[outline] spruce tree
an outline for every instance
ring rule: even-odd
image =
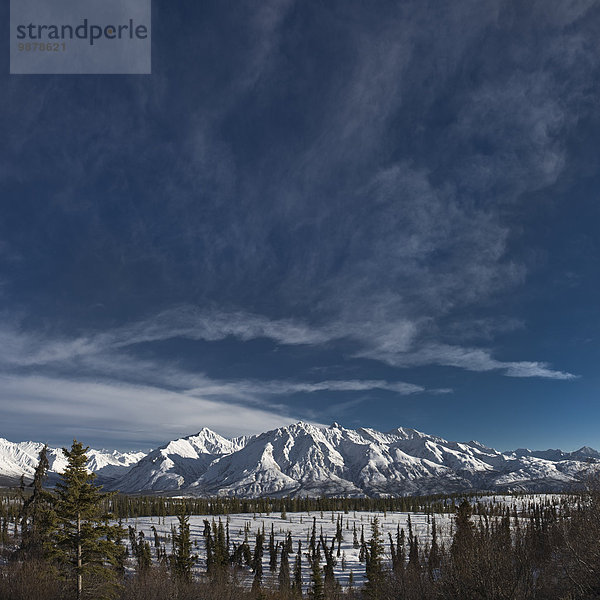
[[[364,525],[362,525],[361,528],[360,548],[359,555],[359,561],[362,562],[365,560],[366,546],[366,544],[364,534]]]
[[[145,540],[145,536],[143,532],[144,531],[140,531],[138,537],[136,556],[138,569],[139,572],[143,572],[150,568],[152,563],[151,551],[149,542]]]
[[[421,566],[419,558],[419,544],[417,536],[410,534],[409,541],[409,551],[407,569],[417,573],[420,571]]]
[[[459,563],[469,559],[474,545],[474,528],[471,521],[472,509],[471,505],[468,500],[464,499],[457,509],[455,519],[455,532],[452,543],[451,550],[451,555],[454,562]]]
[[[432,540],[428,558],[428,569],[429,575],[432,580],[435,579],[438,570],[440,566],[441,561],[440,550],[437,540],[437,530],[435,516],[432,520]]]
[[[269,568],[271,572],[275,572],[277,568],[277,561],[278,545],[275,541],[274,525],[272,522],[271,526],[271,530],[269,538]]]
[[[52,533],[56,526],[56,516],[54,510],[54,498],[52,494],[44,489],[43,485],[47,477],[47,472],[49,468],[49,462],[47,456],[48,448],[46,444],[39,453],[39,458],[33,481],[31,485],[33,489],[32,494],[23,504],[21,515],[21,543],[20,552],[28,559],[38,559],[51,558],[53,554],[52,541]]]
[[[159,547],[160,549],[160,538],[158,534],[158,532],[155,526],[153,525],[152,524],[151,528],[154,538],[154,547],[158,549]]]
[[[262,583],[263,567],[262,562],[264,550],[263,548],[264,540],[264,533],[258,530],[256,537],[256,543],[252,563],[252,568],[254,572],[254,576],[252,584],[252,591],[256,592],[260,590]]]
[[[290,590],[290,573],[288,553],[286,545],[282,545],[281,552],[280,568],[278,580],[280,592],[284,594],[284,596],[288,594]]]
[[[295,595],[302,596],[302,546],[301,541],[298,541],[298,548],[295,560],[294,567],[293,582],[292,587]]]
[[[311,586],[309,590],[308,595],[311,600],[324,600],[324,587],[322,575],[322,571],[319,560],[318,555],[309,551],[308,558],[311,569]]]
[[[405,566],[406,559],[405,540],[405,535],[404,528],[400,529],[398,524],[397,537],[397,558],[399,570],[403,571]]]
[[[204,526],[203,535],[205,539],[206,551],[206,559],[207,575],[214,576],[215,572],[214,543],[211,533],[211,526],[208,520],[204,519]]]
[[[337,562],[333,555],[336,539],[337,538],[332,539],[331,546],[328,547],[325,539],[321,535],[321,546],[322,546],[326,561],[324,572],[324,585],[325,595],[330,596],[339,590],[339,585],[335,577],[335,567]]]
[[[102,505],[108,494],[101,493],[101,488],[93,483],[95,475],[87,472],[86,468],[87,458],[86,453],[88,449],[75,439],[70,450],[62,448],[68,463],[56,488],[56,505],[57,527],[54,537],[58,559],[66,575],[76,581],[76,596],[78,600],[82,599],[84,578],[94,573],[108,584],[114,581],[114,570],[108,567],[119,564],[123,547],[111,540],[121,538],[118,526],[110,525],[108,520],[112,517],[103,511]],[[94,598],[100,598],[103,593],[100,589],[94,589]]]
[[[229,563],[229,545],[222,521],[219,519],[218,526],[215,526],[214,520],[212,528],[214,532],[214,560],[214,577],[223,577],[226,573]]]
[[[470,585],[473,580],[477,578],[474,567],[477,552],[476,548],[475,531],[473,524],[471,521],[472,509],[470,502],[464,499],[458,507],[456,513],[454,524],[455,528],[452,543],[450,549],[451,566],[454,581],[461,582],[461,586]]]
[[[380,531],[378,518],[374,517],[372,524],[372,534],[367,546],[365,546],[366,574],[367,580],[365,588],[367,598],[374,600],[378,599],[382,597],[382,588],[384,580],[383,559],[383,555],[384,549]]]
[[[192,555],[192,544],[190,535],[189,518],[187,514],[181,512],[178,516],[178,529],[173,538],[174,545],[173,552],[171,559],[173,573],[179,580],[186,581],[191,581],[192,575],[192,568],[195,562],[196,557]]]

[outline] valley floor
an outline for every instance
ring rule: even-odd
[[[204,535],[205,521],[217,525],[221,521],[224,527],[228,527],[230,544],[240,545],[246,536],[252,548],[256,535],[260,530],[265,532],[265,549],[263,559],[263,569],[265,582],[277,583],[278,566],[274,571],[270,571],[268,545],[270,533],[274,532],[275,544],[283,544],[291,533],[294,553],[289,562],[293,564],[299,541],[303,549],[302,565],[303,585],[307,586],[310,579],[310,566],[305,556],[312,529],[316,525],[317,541],[322,534],[329,546],[336,533],[338,520],[341,520],[343,539],[339,545],[335,544],[335,576],[342,587],[347,587],[352,579],[355,585],[361,586],[365,578],[365,562],[360,560],[360,543],[362,538],[369,541],[373,520],[377,518],[385,549],[384,562],[386,567],[390,567],[389,535],[396,544],[398,532],[403,530],[408,541],[409,526],[422,548],[431,543],[432,525],[435,520],[438,544],[449,546],[452,540],[454,515],[449,513],[435,514],[421,512],[331,511],[309,511],[305,512],[287,512],[284,517],[279,513],[251,513],[220,515],[193,515],[189,517],[190,532],[195,554],[198,556],[194,569],[197,575],[206,572],[206,556]],[[123,527],[134,527],[137,536],[142,531],[145,539],[154,547],[156,542],[162,545],[168,554],[172,553],[173,537],[178,521],[176,516],[156,517],[140,517],[123,521]],[[480,503],[487,507],[507,507],[520,513],[529,511],[533,506],[550,505],[558,506],[566,497],[559,494],[529,494],[525,495],[494,495],[475,497],[471,499],[472,504]],[[357,543],[354,538],[355,530]]]
[[[198,556],[195,569],[198,573],[206,571],[206,557],[203,533],[205,520],[218,524],[219,520],[229,528],[230,542],[238,545],[244,540],[245,532],[249,528],[248,538],[252,548],[257,531],[265,529],[265,553],[263,557],[263,568],[266,583],[270,577],[276,579],[279,568],[270,573],[268,544],[271,527],[275,536],[275,543],[285,543],[289,532],[292,536],[294,552],[289,558],[292,563],[300,541],[305,553],[313,526],[316,522],[317,539],[322,534],[329,545],[335,535],[338,519],[342,519],[343,539],[340,545],[340,553],[338,558],[336,543],[334,555],[337,559],[335,570],[336,578],[343,587],[348,586],[351,572],[355,585],[362,585],[365,573],[365,564],[359,560],[360,549],[354,547],[354,529],[359,543],[363,534],[366,541],[370,538],[372,521],[376,516],[387,548],[389,533],[395,541],[398,527],[408,535],[408,523],[410,519],[413,532],[424,545],[431,540],[431,523],[434,518],[440,539],[448,541],[451,536],[452,516],[448,514],[431,516],[423,513],[391,512],[317,512],[287,513],[285,520],[278,514],[234,514],[217,517],[209,515],[193,515],[189,520],[191,537]],[[123,526],[132,526],[138,532],[143,532],[145,537],[152,545],[155,538],[152,526],[156,529],[160,543],[165,545],[168,553],[172,551],[172,532],[177,528],[177,517],[142,517],[123,522]],[[308,584],[310,568],[307,559],[303,556],[303,584]],[[387,555],[386,564],[391,559]]]

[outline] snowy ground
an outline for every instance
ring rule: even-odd
[[[486,495],[473,498],[471,503],[475,504],[479,502],[483,504],[502,505],[508,506],[512,509],[515,508],[519,511],[526,509],[535,504],[539,505],[549,503],[555,506],[560,506],[562,501],[571,497],[567,494],[532,494],[506,495],[495,494],[493,495]]]
[[[343,518],[343,540],[341,544],[341,556],[337,559],[336,576],[343,586],[347,586],[351,571],[356,585],[361,585],[364,580],[365,565],[359,561],[359,549],[353,548],[353,529],[355,524],[359,541],[363,527],[366,541],[371,537],[371,523],[376,515],[379,520],[380,529],[383,533],[386,549],[386,556],[389,561],[389,532],[395,541],[398,524],[408,534],[408,518],[410,514],[413,531],[423,545],[431,540],[431,518],[422,513],[390,512],[385,513],[367,512],[352,512],[351,513],[335,512],[322,512],[287,513],[287,518],[283,520],[279,514],[236,514],[220,517],[224,525],[229,521],[230,542],[238,544],[244,540],[244,527],[250,525],[249,544],[253,551],[256,531],[264,527],[266,536],[264,548],[263,570],[265,584],[271,576],[276,580],[279,568],[273,574],[269,570],[269,557],[268,546],[270,530],[273,524],[276,542],[284,542],[290,531],[294,542],[294,554],[290,555],[290,569],[292,573],[298,541],[302,541],[303,553],[302,561],[304,585],[309,583],[309,566],[305,553],[313,525],[313,518],[316,518],[317,536],[322,532],[330,544],[336,532],[336,525],[339,515]],[[154,537],[151,527],[155,527],[168,553],[171,553],[171,527],[177,527],[178,522],[176,517],[142,517],[122,523],[125,526],[130,525],[143,533],[152,546]],[[202,534],[204,529],[204,519],[218,523],[219,517],[207,516],[191,516],[189,520],[191,537],[200,557],[197,563],[197,569],[199,573],[205,570],[205,548]],[[440,541],[449,540],[452,515],[436,515],[435,519]]]
[[[309,565],[305,554],[315,517],[318,537],[322,533],[329,543],[335,535],[338,516],[343,518],[343,540],[340,547],[341,553],[336,565],[336,577],[343,586],[347,586],[351,571],[356,585],[361,585],[364,581],[365,565],[359,561],[359,549],[353,548],[353,530],[356,525],[359,542],[363,527],[366,541],[371,537],[371,524],[374,518],[378,517],[386,551],[386,561],[390,561],[388,532],[395,539],[398,525],[408,536],[408,519],[410,515],[413,531],[422,547],[431,541],[431,517],[423,513],[391,512],[316,512],[288,513],[284,520],[279,513],[263,514],[235,514],[218,517],[194,515],[189,518],[191,538],[199,558],[195,567],[199,575],[206,570],[203,532],[205,519],[218,524],[219,518],[224,524],[229,523],[230,543],[240,544],[243,540],[245,527],[249,526],[250,532],[248,536],[251,550],[253,550],[257,531],[264,528],[265,534],[263,568],[265,584],[273,577],[276,585],[279,566],[273,574],[269,570],[269,557],[268,546],[270,530],[273,524],[276,542],[284,542],[290,531],[293,539],[294,554],[290,555],[290,569],[292,573],[298,541],[302,542],[303,553],[302,560],[304,586],[309,583]],[[129,525],[142,532],[153,547],[154,541],[153,526],[157,529],[161,545],[165,545],[167,553],[172,553],[171,533],[178,525],[177,517],[142,517],[122,523],[125,527]],[[495,495],[472,498],[472,503],[506,505],[520,512],[534,504],[544,504],[548,501],[558,507],[566,496],[557,494],[529,494],[516,496]],[[453,514],[436,514],[435,519],[439,543],[449,544],[452,536]]]

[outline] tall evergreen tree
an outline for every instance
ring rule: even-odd
[[[354,522],[353,527],[353,547],[357,550],[360,546],[357,535],[356,524],[356,522]]]
[[[277,567],[277,561],[278,545],[275,541],[274,525],[272,522],[271,526],[271,530],[269,538],[269,568],[271,572],[276,571]]]
[[[366,544],[364,534],[364,525],[362,525],[361,528],[360,548],[359,555],[359,561],[362,562],[365,560],[366,546]]]
[[[195,562],[196,557],[192,555],[192,544],[190,535],[189,516],[182,511],[178,516],[178,528],[173,538],[174,544],[172,559],[172,568],[173,572],[177,578],[183,581],[191,581],[192,575],[192,568]]]
[[[264,551],[264,532],[258,531],[256,537],[256,543],[252,563],[252,567],[254,572],[254,576],[252,584],[252,590],[256,592],[256,591],[260,590],[262,583],[263,567],[262,563]]]
[[[383,559],[384,548],[379,526],[378,518],[374,516],[371,526],[372,530],[372,534],[367,546],[365,546],[366,573],[367,581],[365,585],[366,596],[371,600],[377,600],[382,597],[382,588],[384,580]]]
[[[38,559],[49,558],[53,554],[52,541],[52,533],[56,526],[56,516],[54,510],[54,496],[43,488],[49,466],[47,455],[48,448],[46,444],[39,453],[39,458],[33,481],[31,485],[33,489],[31,496],[24,502],[21,515],[21,553],[29,559]]]
[[[308,592],[308,595],[311,600],[324,600],[324,587],[322,573],[319,558],[319,554],[311,552],[307,554],[311,570],[311,586]]]
[[[151,528],[154,538],[154,547],[158,549],[159,547],[160,549],[160,540],[157,529],[153,524]]]
[[[136,557],[137,561],[138,569],[140,572],[145,571],[151,567],[152,562],[151,551],[149,542],[145,540],[145,536],[143,531],[140,531],[138,537]]]
[[[428,562],[428,570],[430,578],[434,579],[436,575],[439,568],[441,562],[440,549],[437,540],[437,530],[435,516],[432,520],[432,537],[431,546],[429,551]]]
[[[302,596],[302,545],[301,541],[298,541],[298,549],[296,555],[294,566],[293,581],[292,588],[296,596]]]
[[[283,544],[281,550],[281,555],[279,577],[278,576],[279,589],[282,594],[287,595],[290,590],[290,573],[288,553],[287,548],[285,544]]]
[[[451,548],[451,554],[455,564],[469,559],[474,543],[474,529],[472,521],[471,523],[472,507],[468,500],[464,499],[457,509],[455,519],[455,532]]]
[[[332,538],[331,546],[328,547],[325,539],[321,535],[321,544],[325,557],[326,562],[324,572],[324,586],[325,594],[328,596],[332,595],[339,590],[339,585],[335,577],[335,567],[337,562],[333,555],[336,539],[337,538]]]
[[[211,532],[211,526],[209,521],[205,519],[204,522],[204,526],[203,535],[205,539],[206,551],[206,560],[207,574],[213,576],[214,576],[215,572],[214,543]]]
[[[229,565],[229,546],[226,533],[221,519],[220,518],[218,524],[216,527],[213,520],[214,542],[214,556],[215,576],[222,577],[226,572]]]
[[[57,552],[57,557],[66,574],[74,578],[76,583],[76,598],[80,600],[83,596],[83,582],[86,575],[97,574],[108,583],[114,580],[114,570],[107,567],[119,564],[123,547],[111,540],[122,537],[118,526],[108,524],[112,515],[104,513],[102,506],[107,494],[101,493],[101,488],[93,483],[95,475],[87,472],[86,468],[87,458],[86,453],[88,449],[75,439],[70,450],[63,448],[63,452],[68,461],[61,480],[56,487],[56,503],[57,529],[54,536]],[[95,599],[101,597],[102,592],[98,589],[93,591]]]

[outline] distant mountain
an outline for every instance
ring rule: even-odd
[[[45,444],[37,442],[22,442],[16,443],[0,438],[0,485],[13,485],[24,475],[26,481],[32,480],[38,461],[39,453]],[[103,483],[122,476],[146,454],[142,452],[121,453],[117,451],[99,450],[90,449],[87,453],[89,459],[87,464],[87,468],[98,475],[99,481]],[[57,448],[49,448],[48,453],[50,482],[54,482],[64,469],[67,463],[62,450]]]
[[[535,451],[523,449],[502,453],[473,440],[467,443],[453,442],[408,428],[397,428],[385,433],[367,428],[347,429],[335,424],[324,428],[300,422],[255,436],[229,439],[205,428],[194,435],[174,440],[147,454],[90,451],[89,469],[98,473],[107,489],[117,489],[127,493],[176,493],[207,496],[217,495],[247,497],[300,495],[357,496],[376,496],[458,492],[469,490],[512,491],[560,491],[574,488],[593,471],[600,471],[600,453],[587,447],[568,453],[557,450]],[[0,482],[17,478],[23,473],[32,476],[41,444],[30,442],[16,444],[0,440]],[[64,468],[64,459],[58,450],[51,450],[51,469],[55,474]]]
[[[555,461],[568,460],[587,461],[600,459],[600,452],[590,447],[584,446],[578,450],[568,453],[562,451],[558,449],[551,449],[540,451],[534,451],[527,449],[518,449],[509,453],[519,457],[531,456],[548,460]]]
[[[323,428],[301,422],[248,438],[226,439],[206,428],[193,436],[174,441],[148,454],[124,477],[111,484],[125,492],[152,491],[179,492],[196,495],[258,496],[317,495],[374,496],[416,494],[473,490],[564,490],[576,484],[593,468],[600,468],[600,454],[590,448],[553,456],[537,456],[535,452],[525,451],[502,453],[477,442],[462,443],[452,442],[408,428],[398,428],[384,434],[369,428],[347,429],[336,424]]]
[[[239,451],[244,448],[251,438],[244,437],[231,439],[225,438],[204,427],[200,432],[194,435],[172,441],[158,449],[152,451],[141,459],[128,473],[114,484],[115,488],[128,493],[142,491],[171,491],[185,489],[194,484],[207,470],[211,463],[222,457]]]

